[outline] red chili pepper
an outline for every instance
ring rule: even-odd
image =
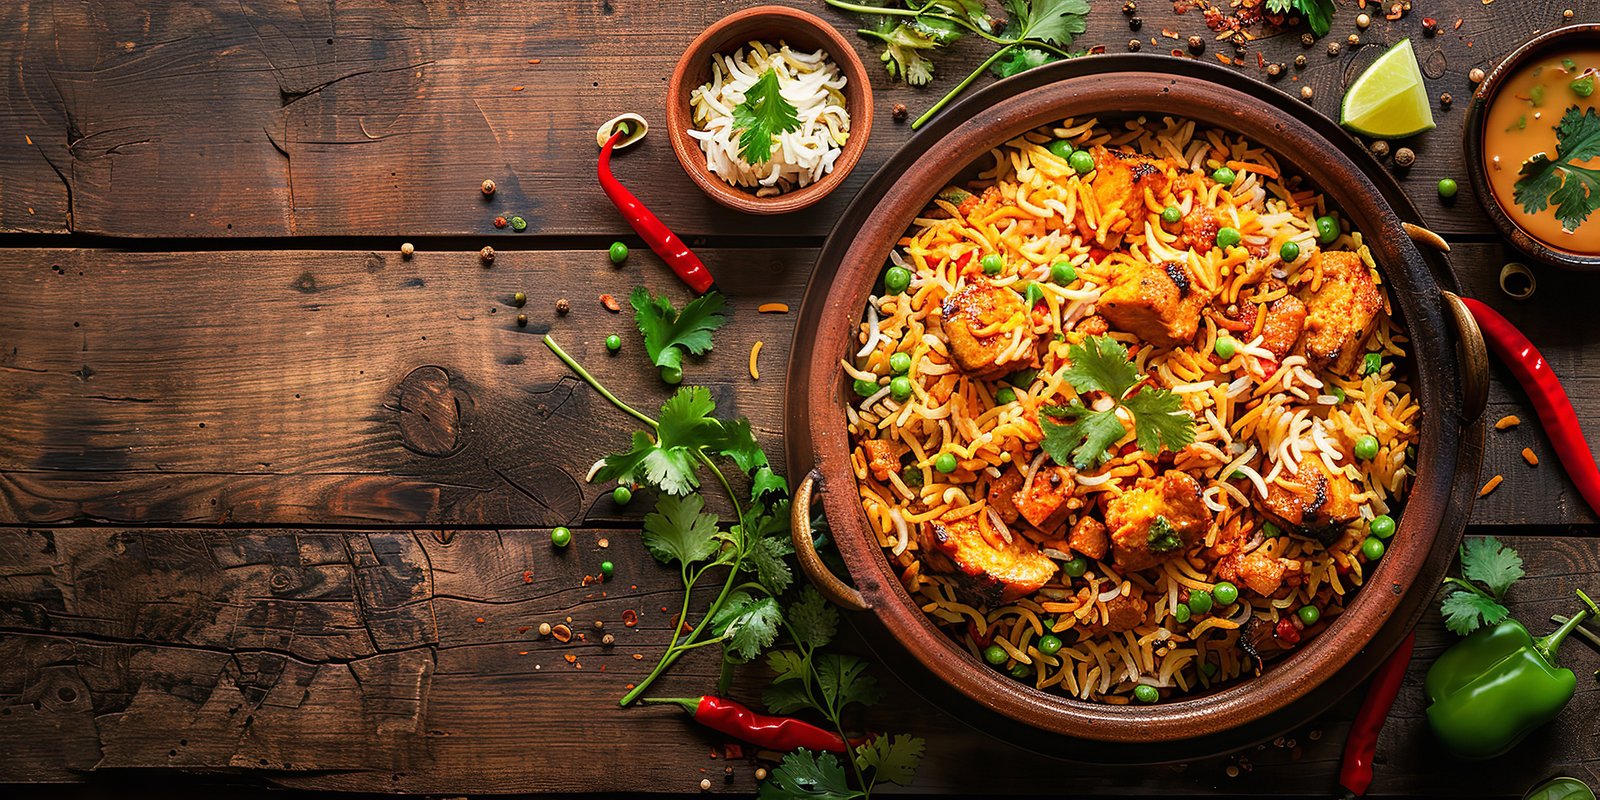
[[[1299,630],[1294,625],[1291,619],[1286,617],[1281,619],[1276,623],[1274,631],[1277,638],[1289,646],[1293,646],[1299,644],[1301,640],[1301,635]]]
[[[614,177],[610,168],[610,159],[615,144],[624,133],[619,130],[610,137],[602,148],[598,163],[598,179],[603,190],[629,224],[680,279],[698,294],[703,294],[712,287],[713,278],[700,259],[654,214]]]
[[[1529,340],[1503,316],[1481,302],[1470,298],[1462,299],[1482,330],[1487,345],[1510,370],[1526,392],[1565,470],[1591,509],[1600,515],[1600,471],[1585,439],[1570,399],[1545,359]]]
[[[836,753],[847,753],[847,747],[843,739],[836,733],[795,718],[761,715],[731,700],[709,696],[695,698],[642,698],[641,702],[648,704],[676,704],[685,709],[698,723],[761,748],[786,752],[797,748]]]
[[[1399,690],[1414,648],[1415,636],[1414,632],[1407,635],[1398,648],[1378,670],[1349,733],[1343,755],[1338,783],[1349,793],[1346,797],[1358,797],[1365,794],[1373,779],[1373,763],[1379,735]]]

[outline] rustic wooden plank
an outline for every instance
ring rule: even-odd
[[[572,377],[540,344],[538,334],[549,329],[620,394],[652,409],[667,393],[644,357],[630,318],[601,309],[598,292],[625,293],[640,281],[683,302],[687,294],[648,252],[636,252],[620,272],[596,252],[502,252],[489,270],[471,253],[306,252],[134,253],[77,250],[0,251],[0,300],[9,318],[0,332],[0,394],[13,400],[0,406],[0,520],[23,524],[98,521],[137,524],[427,524],[460,525],[595,524],[621,517],[601,487],[581,484],[592,461],[624,444],[633,423]],[[710,250],[704,254],[732,301],[731,320],[708,359],[690,369],[690,379],[708,385],[723,408],[750,418],[775,459],[781,455],[781,380],[790,345],[792,316],[754,313],[762,301],[798,303],[814,250]],[[1594,521],[1559,470],[1520,393],[1496,384],[1490,416],[1516,413],[1531,424],[1492,436],[1484,475],[1504,473],[1509,483],[1481,503],[1474,520],[1484,524],[1576,524]],[[1515,315],[1563,375],[1584,420],[1600,416],[1600,385],[1581,355],[1593,336],[1577,277],[1549,273],[1535,307],[1504,299],[1490,283],[1506,253],[1496,245],[1458,246],[1454,263],[1476,293]],[[748,351],[755,340],[765,341],[760,383],[745,375]],[[511,295],[528,292],[528,327],[517,327]],[[602,339],[615,330],[628,342],[619,355],[606,355]],[[1541,453],[1542,466],[1530,469],[1518,455],[1525,444]],[[571,315],[559,318],[552,304],[559,293],[571,297]]]
[[[624,447],[635,424],[579,381],[540,342],[547,329],[616,391],[648,411],[669,394],[645,355],[625,300],[632,286],[643,283],[683,304],[689,294],[648,251],[636,252],[620,270],[598,252],[503,252],[487,270],[474,252],[400,254],[352,252],[150,254],[44,250],[0,252],[0,302],[9,310],[0,334],[0,517],[33,523],[90,520],[175,523],[549,525],[618,518],[607,487],[582,484],[593,461]],[[708,385],[725,413],[750,417],[774,459],[781,459],[779,409],[793,315],[756,313],[763,301],[796,301],[815,251],[711,251],[702,253],[732,301],[728,325],[708,358],[687,368],[691,380]],[[745,370],[754,341],[764,340],[762,381],[753,383]],[[627,313],[610,313],[600,305],[599,292],[615,293]],[[604,338],[616,331],[627,343],[615,357],[605,353]],[[570,297],[571,314],[557,315],[556,297]],[[530,298],[520,310],[511,301],[519,290]]]
[[[627,532],[579,529],[569,550],[553,550],[545,530],[466,531],[446,537],[435,531],[186,531],[79,528],[60,530],[0,529],[0,746],[0,781],[92,781],[94,769],[153,768],[227,772],[303,789],[436,793],[488,793],[568,790],[694,792],[703,773],[721,790],[751,790],[753,763],[710,758],[722,741],[666,709],[618,709],[614,698],[646,671],[669,630],[675,573],[650,559]],[[1288,736],[1294,740],[1229,757],[1145,770],[1074,764],[1024,752],[972,731],[882,675],[891,693],[875,722],[928,736],[930,754],[915,789],[921,792],[1327,796],[1357,696]],[[1575,641],[1561,657],[1585,679],[1563,718],[1500,761],[1439,769],[1442,758],[1426,733],[1420,684],[1428,662],[1454,640],[1431,613],[1419,630],[1418,652],[1379,751],[1377,795],[1515,796],[1536,779],[1559,772],[1597,780],[1600,760],[1589,722],[1600,705],[1600,687],[1587,678],[1600,657]],[[1515,613],[1538,629],[1550,613],[1571,610],[1573,589],[1590,585],[1600,564],[1600,543],[1587,537],[1518,539],[1531,575],[1511,592]],[[660,691],[697,694],[714,683],[715,658],[702,653],[682,660]],[[565,644],[537,635],[537,624],[568,619],[584,636]],[[584,585],[601,558],[617,562],[617,577],[608,583]],[[734,694],[752,700],[759,696],[760,675],[743,670]],[[618,641],[610,648],[598,642],[597,618]],[[637,628],[619,624],[624,608],[640,613]],[[727,764],[736,770],[731,785],[719,777]],[[1229,778],[1226,768],[1244,763],[1248,770]],[[974,771],[972,763],[1006,766]]]
[[[528,5],[507,0],[397,7],[375,0],[311,6],[284,2],[146,4],[120,0],[64,4],[25,0],[0,7],[0,58],[15,66],[0,98],[0,231],[85,231],[126,236],[441,235],[489,234],[496,213],[522,212],[537,233],[611,235],[628,231],[593,183],[592,130],[620,110],[637,110],[662,125],[667,76],[687,43],[717,17],[760,0],[713,4],[595,2]],[[1463,1],[1453,15],[1430,7],[1391,23],[1378,14],[1360,45],[1329,58],[1322,43],[1303,49],[1294,30],[1252,42],[1241,71],[1265,80],[1257,59],[1287,63],[1303,52],[1310,63],[1277,82],[1296,98],[1302,83],[1314,87],[1316,111],[1335,115],[1342,87],[1387,44],[1413,37],[1434,94],[1451,91],[1458,101],[1439,115],[1440,128],[1414,141],[1420,161],[1404,182],[1432,224],[1449,232],[1490,230],[1464,179],[1459,143],[1472,66],[1484,67],[1541,28],[1557,24],[1568,0],[1524,0],[1492,7]],[[973,41],[940,59],[934,84],[919,90],[889,84],[873,47],[857,38],[856,51],[872,65],[878,113],[869,150],[851,179],[830,199],[807,212],[750,223],[706,199],[686,178],[663,138],[653,138],[618,162],[619,172],[682,233],[823,234],[869,174],[911,136],[908,125],[891,122],[891,108],[902,101],[919,114],[985,56]],[[1141,6],[1143,51],[1166,53],[1193,33],[1206,37],[1208,62],[1227,47],[1214,41],[1199,12],[1177,15],[1160,3]],[[1124,52],[1131,32],[1117,2],[1094,3],[1088,33],[1074,45]],[[1432,186],[1444,174],[1461,180],[1462,194],[1442,207]],[[862,26],[861,19],[793,0],[848,31]],[[1354,4],[1341,0],[1333,43],[1353,30]],[[1442,14],[1443,33],[1427,39],[1421,34],[1422,13]],[[494,202],[485,203],[475,189],[484,177],[500,183]]]

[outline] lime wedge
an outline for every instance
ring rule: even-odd
[[[1345,94],[1341,111],[1341,124],[1361,134],[1378,138],[1402,138],[1435,128],[1430,101],[1422,74],[1409,39],[1404,39],[1392,47],[1360,74]]]

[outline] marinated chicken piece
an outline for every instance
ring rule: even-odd
[[[1202,538],[1212,523],[1212,514],[1202,500],[1200,488],[1192,476],[1179,471],[1170,470],[1158,477],[1139,479],[1134,488],[1107,502],[1105,520],[1110,533],[1115,561],[1124,570],[1146,569],[1174,556],[1180,555]]]
[[[1034,338],[1026,306],[1021,295],[1009,288],[974,282],[946,299],[942,307],[944,336],[956,365],[969,376],[982,379],[995,378],[1035,364]],[[1020,335],[1021,343],[1014,347],[1013,342]]]
[[[901,456],[910,451],[909,447],[902,442],[886,439],[867,439],[860,443],[869,473],[879,482],[888,481],[890,475],[901,470]]]
[[[1096,147],[1092,149],[1096,167],[1092,188],[1102,215],[1114,208],[1120,208],[1127,221],[1113,221],[1109,231],[1116,234],[1129,229],[1142,230],[1148,212],[1144,198],[1147,188],[1159,202],[1166,193],[1169,181],[1159,161],[1142,155]]]
[[[1073,331],[1090,336],[1104,335],[1109,329],[1108,321],[1099,314],[1087,315],[1073,326]]]
[[[1027,522],[1042,531],[1049,531],[1062,525],[1072,512],[1082,507],[1083,501],[1077,496],[1076,471],[1070,467],[1060,466],[1050,466],[1039,469],[1025,494],[1019,490],[1012,498],[1013,504]]]
[[[1162,264],[1132,265],[1119,273],[1112,286],[1104,292],[1096,308],[1115,328],[1132,333],[1159,346],[1174,346],[1192,340],[1198,329],[1201,309],[1210,301],[1210,294],[1197,284],[1187,265],[1175,261]]]
[[[1216,564],[1215,573],[1219,579],[1243,585],[1262,597],[1271,597],[1283,587],[1286,578],[1299,576],[1303,568],[1299,561],[1273,557],[1254,551],[1246,554],[1235,553],[1224,557]]]
[[[1192,249],[1201,254],[1208,252],[1215,244],[1216,235],[1221,226],[1215,214],[1209,209],[1196,207],[1182,218],[1182,231],[1179,238],[1179,243],[1182,247]]]
[[[1337,539],[1343,528],[1358,517],[1358,505],[1351,499],[1356,490],[1354,483],[1343,475],[1330,473],[1319,457],[1309,456],[1302,461],[1297,472],[1284,474],[1278,482],[1269,484],[1266,498],[1260,501],[1259,510],[1284,529],[1317,539],[1327,545]],[[1285,488],[1284,483],[1294,484],[1297,488]]]
[[[985,538],[979,524],[977,515],[970,515],[953,521],[937,520],[920,527],[920,544],[930,556],[928,562],[933,569],[955,573],[963,578],[960,582],[961,589],[983,605],[993,605],[1012,601],[1037,591],[1053,577],[1057,569],[1056,563],[1043,555],[1035,545],[1024,537],[1016,536],[1009,544],[997,538],[993,541]]]
[[[1067,543],[1070,549],[1096,560],[1104,559],[1109,548],[1109,541],[1105,525],[1092,517],[1083,516],[1074,524],[1068,536]]]
[[[1014,468],[1008,470],[990,484],[987,496],[988,503],[1008,525],[1015,523],[1020,515],[1017,507],[1012,498],[1025,482],[1022,472]]]
[[[1148,602],[1138,595],[1119,596],[1106,601],[1107,619],[1105,630],[1112,632],[1120,632],[1134,629],[1144,622],[1149,606]]]
[[[1292,352],[1305,327],[1306,309],[1301,300],[1293,295],[1286,294],[1267,303],[1264,310],[1265,317],[1261,331],[1262,347],[1272,352],[1275,358],[1280,361]],[[1280,282],[1272,281],[1262,288],[1270,290],[1284,287]]]
[[[1382,306],[1381,297],[1368,269],[1354,252],[1318,252],[1307,267],[1315,270],[1320,259],[1322,281],[1317,291],[1311,292],[1308,285],[1300,297],[1307,309],[1305,324],[1304,348],[1307,358],[1314,367],[1350,375],[1363,356],[1363,344],[1375,327]]]

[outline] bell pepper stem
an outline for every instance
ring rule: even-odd
[[[701,702],[701,698],[670,698],[642,697],[637,701],[643,704],[667,704],[678,705],[688,712],[691,716],[695,715]]]
[[[1580,610],[1565,622],[1555,631],[1535,641],[1535,649],[1549,662],[1554,665],[1556,653],[1567,636],[1585,619],[1590,615],[1594,603],[1580,590],[1577,595],[1590,607]]]

